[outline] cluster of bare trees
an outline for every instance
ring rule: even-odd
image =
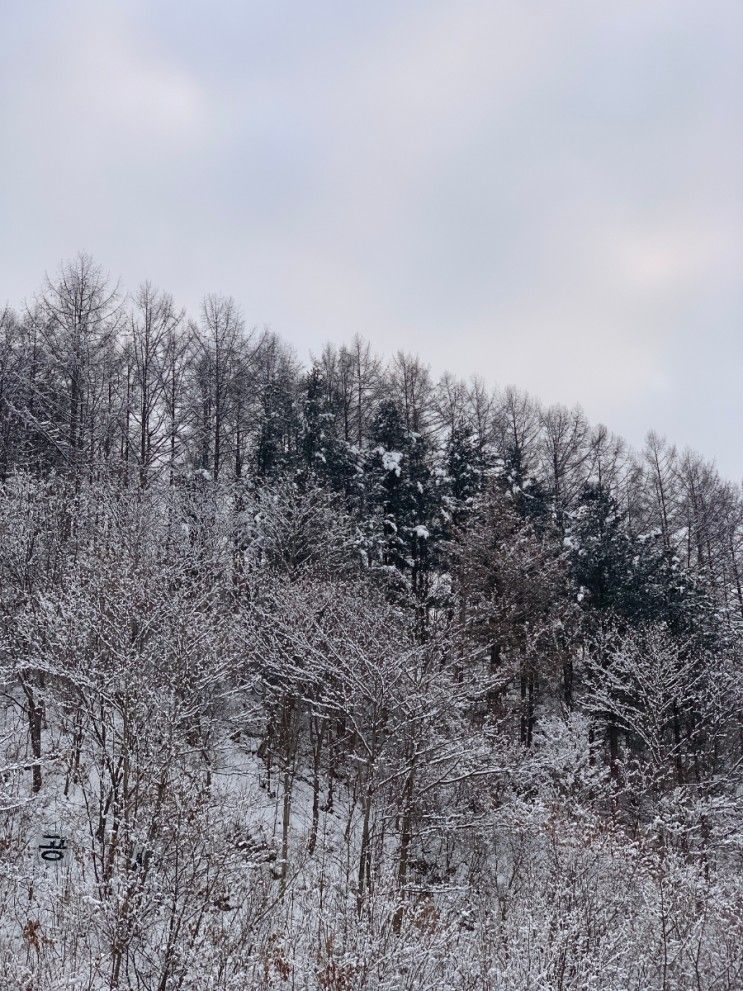
[[[209,296],[196,323],[148,285],[124,300],[86,257],[64,268],[24,313],[2,315],[0,538],[0,966],[8,989],[366,989],[727,989],[743,984],[743,870],[741,494],[703,461],[650,435],[640,455],[574,410],[544,408],[524,394],[431,377],[423,362],[403,354],[384,364],[363,340],[325,350],[305,370],[274,334],[246,331],[234,302]]]

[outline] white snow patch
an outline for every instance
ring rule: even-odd
[[[382,461],[384,469],[395,473],[395,475],[399,477],[401,472],[401,461],[403,456],[402,452],[382,450]]]

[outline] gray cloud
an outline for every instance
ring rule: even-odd
[[[743,8],[736,2],[470,2],[347,4],[70,1],[40,2],[2,8],[0,207],[0,296],[15,302],[32,293],[43,271],[81,248],[90,251],[130,288],[148,276],[193,309],[207,289],[235,294],[249,321],[270,323],[305,355],[324,341],[363,332],[382,350],[418,349],[435,368],[523,386],[550,401],[576,402],[637,444],[650,426],[699,449],[735,478],[742,476],[743,372]]]

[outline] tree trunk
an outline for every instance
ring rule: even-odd
[[[370,827],[370,818],[372,794],[371,787],[368,787],[364,795],[362,831],[358,878],[357,913],[360,917],[363,908],[365,892],[370,886],[371,862]]]
[[[313,781],[312,804],[312,817],[310,834],[308,842],[308,851],[311,854],[315,852],[319,823],[320,799],[320,771],[322,744],[326,724],[321,720],[315,731],[315,738],[313,742]]]
[[[412,838],[413,810],[412,800],[414,787],[415,771],[415,758],[414,758],[403,789],[403,809],[401,823],[401,831],[397,878],[397,883],[399,903],[393,918],[393,932],[400,933],[404,911],[404,892],[406,883]]]
[[[28,703],[26,708],[32,757],[32,793],[36,794],[42,789],[42,772],[40,763],[42,756],[43,702],[38,700],[31,685],[24,681],[22,687]]]

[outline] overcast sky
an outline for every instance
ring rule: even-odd
[[[478,374],[491,384],[515,384],[550,402],[581,403],[588,414],[640,445],[649,426],[715,459],[724,475],[743,478],[743,4],[738,0],[508,0],[404,3],[217,0],[0,0],[0,302],[22,303],[62,259],[87,250],[129,290],[147,277],[193,311],[206,290],[235,296],[249,324],[272,326],[305,357],[328,339],[340,342],[360,331],[382,352],[418,351],[438,373]]]

